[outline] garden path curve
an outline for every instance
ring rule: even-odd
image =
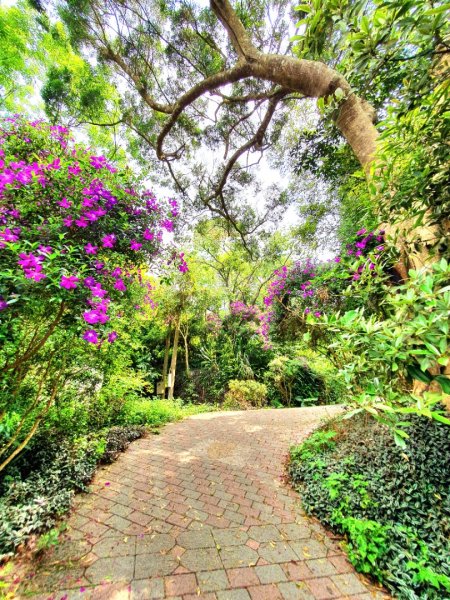
[[[88,493],[77,497],[75,508],[69,518],[66,540],[41,560],[34,573],[28,573],[17,597],[47,600],[146,600],[164,598],[191,600],[202,598],[206,600],[325,600],[335,598],[366,599],[386,597],[357,575],[334,539],[314,520],[307,517],[299,506],[299,496],[283,481],[284,463],[290,445],[299,442],[317,426],[321,418],[339,412],[339,407],[313,407],[293,409],[206,413],[166,426],[160,433],[138,440],[113,464],[99,470]]]

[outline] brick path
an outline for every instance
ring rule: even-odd
[[[160,434],[136,441],[117,462],[99,471],[92,485],[92,493],[80,495],[68,522],[67,539],[42,559],[20,588],[19,598],[66,600],[146,600],[164,598],[191,600],[202,598],[206,600],[325,600],[335,598],[368,599],[385,597],[356,575],[337,544],[316,521],[307,518],[300,508],[297,495],[282,481],[283,463],[290,445],[303,439],[318,423],[322,417],[337,411],[337,407],[314,407],[310,408],[203,414],[165,427]]]

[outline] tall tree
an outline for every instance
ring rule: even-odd
[[[335,98],[337,107],[334,120],[362,164],[368,165],[374,153],[377,131],[373,123],[374,111],[368,103],[356,95],[349,83],[338,70],[319,61],[292,57],[289,42],[289,28],[292,23],[290,4],[285,0],[274,2],[254,1],[234,8],[228,0],[212,0],[209,11],[185,2],[170,3],[147,0],[109,0],[105,2],[94,0],[62,0],[61,13],[70,30],[73,43],[97,54],[98,61],[109,64],[122,79],[123,119],[142,141],[139,150],[143,159],[149,160],[153,154],[165,165],[175,181],[179,192],[193,195],[196,207],[206,207],[231,222],[238,231],[248,233],[258,226],[260,216],[244,205],[242,188],[252,179],[246,167],[260,160],[261,153],[275,141],[285,121],[289,106],[306,98]],[[217,167],[205,153],[201,164],[189,165],[196,182],[189,179],[185,166],[201,141],[211,149],[224,149],[225,159]],[[276,193],[270,193],[264,217],[266,221],[274,211],[274,200],[281,197]],[[262,192],[255,183],[256,194]]]

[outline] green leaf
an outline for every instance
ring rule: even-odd
[[[443,375],[439,375],[434,378],[434,380],[438,382],[442,389],[445,394],[450,394],[450,378],[447,377]]]
[[[421,369],[414,365],[408,365],[407,367],[407,371],[408,373],[412,378],[428,384],[431,383],[432,379],[433,379],[431,375],[427,371],[425,372],[421,370]]]
[[[402,436],[399,433],[400,430],[399,430],[394,431],[394,440],[397,445],[401,448],[403,449],[406,448],[406,443]]]
[[[435,411],[431,411],[431,414],[432,418],[444,424],[449,425],[450,425],[450,419],[447,418],[442,415],[442,414]]]
[[[304,4],[302,4],[295,7],[296,12],[297,11],[301,11],[306,13],[310,13],[311,12],[311,8],[310,5]]]

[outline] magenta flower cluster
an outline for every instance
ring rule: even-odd
[[[242,320],[256,323],[255,332],[260,335],[264,343],[264,348],[267,349],[271,348],[271,344],[269,339],[270,325],[272,318],[272,313],[269,311],[262,311],[257,305],[248,305],[241,301],[235,301],[230,304],[230,313],[233,317],[237,317]]]
[[[243,302],[235,302],[231,304],[230,309],[231,314],[249,318],[256,315],[260,322],[258,331],[265,341],[265,347],[270,347],[270,326],[275,317],[276,303],[280,303],[287,296],[295,297],[300,300],[305,315],[309,315],[320,318],[327,307],[326,300],[321,299],[320,288],[326,285],[323,278],[323,274],[331,269],[325,264],[316,264],[310,259],[296,263],[290,267],[284,266],[274,271],[273,278],[269,284],[263,302],[265,311],[260,311],[255,307],[247,307]],[[356,237],[355,242],[347,244],[344,256],[337,256],[329,261],[335,264],[335,269],[339,279],[347,280],[351,284],[357,282],[365,272],[374,274],[376,269],[376,263],[380,258],[385,249],[384,242],[384,231],[374,232],[369,232],[364,228],[355,233]]]
[[[33,286],[46,286],[26,289],[26,297],[34,293],[37,298],[63,301],[69,310],[78,311],[87,327],[81,337],[89,343],[115,342],[118,332],[109,328],[111,321],[122,314],[114,306],[121,304],[132,288],[144,290],[143,302],[153,307],[152,286],[142,276],[139,266],[158,260],[164,262],[163,231],[174,231],[174,219],[180,214],[176,199],[169,199],[167,203],[159,203],[151,190],[141,191],[136,185],[124,184],[124,177],[116,175],[117,169],[103,156],[97,156],[74,144],[67,129],[59,126],[50,126],[42,121],[27,122],[18,115],[1,120],[0,132],[0,270],[8,269],[14,276],[0,283],[0,310],[4,311],[14,304],[14,315],[19,314],[21,293],[24,281]],[[183,254],[179,254],[179,271],[188,271]]]

